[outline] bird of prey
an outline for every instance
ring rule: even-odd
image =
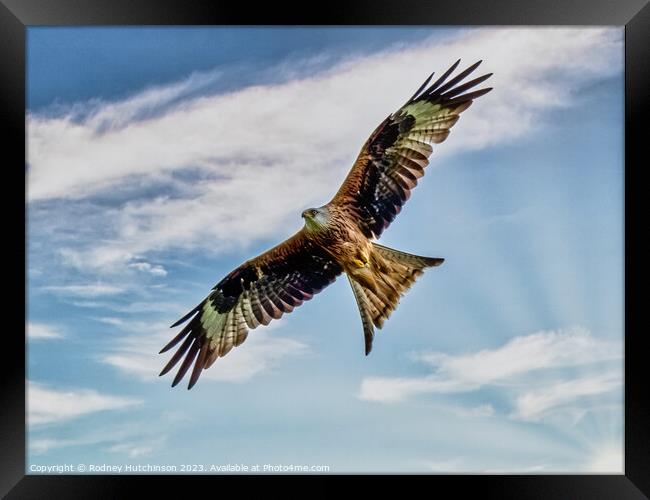
[[[177,385],[194,363],[187,389],[192,389],[202,371],[247,339],[248,331],[290,312],[332,283],[340,274],[345,273],[351,285],[362,320],[366,355],[371,351],[375,327],[380,328],[396,307],[400,298],[427,268],[440,265],[444,259],[419,256],[392,249],[374,242],[395,218],[423,175],[433,149],[430,144],[443,142],[463,111],[477,98],[489,92],[491,88],[469,91],[491,76],[487,74],[463,83],[482,61],[477,62],[452,78],[460,59],[429,86],[433,73],[403,106],[384,120],[367,139],[343,184],[328,204],[303,211],[304,225],[298,232],[280,244],[240,265],[214,286],[209,295],[171,327],[190,321],[160,352],[179,346],[160,374],[164,375],[183,359],[171,386]]]

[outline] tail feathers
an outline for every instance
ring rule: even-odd
[[[374,333],[373,318],[370,309],[369,301],[362,285],[348,275],[348,279],[351,285],[361,316],[363,328],[365,347],[365,354],[367,355],[371,352]]]
[[[421,269],[428,267],[433,267],[441,265],[444,261],[444,258],[437,258],[427,257],[410,254],[393,249],[374,243],[373,244],[374,250],[385,258],[393,262],[410,267]]]
[[[374,335],[374,327],[381,329],[384,323],[398,305],[401,296],[405,294],[426,268],[437,266],[443,263],[445,259],[425,257],[406,253],[374,243],[370,269],[374,277],[374,285],[370,287],[367,280],[358,280],[348,274],[349,279],[361,316],[364,334],[366,356],[371,352]]]

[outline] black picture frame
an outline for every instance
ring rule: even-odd
[[[252,6],[241,2],[161,0],[0,0],[0,96],[2,115],[0,125],[4,141],[5,172],[18,173],[17,167],[26,157],[25,129],[26,27],[41,25],[416,25],[625,25],[625,390],[625,474],[618,475],[431,475],[429,488],[452,487],[462,493],[473,490],[483,496],[499,498],[587,498],[620,499],[647,498],[650,493],[650,416],[642,330],[634,329],[634,317],[645,294],[628,293],[641,280],[639,264],[632,251],[645,245],[633,245],[634,214],[643,213],[641,189],[646,186],[640,179],[647,139],[643,120],[647,116],[650,84],[650,6],[646,0],[575,0],[499,1],[457,0],[453,2],[368,0],[351,3],[336,1],[319,6],[308,2],[303,8],[292,2],[283,7],[274,2]],[[5,305],[3,318],[13,320],[10,326],[5,324],[2,346],[2,397],[0,447],[0,493],[10,498],[125,497],[132,491],[133,482],[147,481],[147,487],[160,487],[169,492],[169,476],[41,476],[25,474],[25,360],[24,322],[12,307]],[[12,239],[5,237],[3,270],[15,271],[16,284],[4,287],[5,297],[20,300],[15,290],[22,290],[25,299],[26,265],[22,276],[17,262],[26,242],[25,218],[20,222],[19,212],[25,213],[25,194],[11,181],[4,181],[2,200],[5,206],[4,230],[9,226],[9,219],[18,219]],[[213,476],[192,476],[195,487],[210,487]],[[185,483],[189,476],[176,477]]]

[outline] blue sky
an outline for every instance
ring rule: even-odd
[[[622,472],[623,260],[623,31],[618,28],[561,29],[241,28],[29,28],[28,33],[28,360],[29,402],[28,467],[63,464],[273,464],[328,465],[332,471],[505,472]],[[460,56],[466,65],[480,59],[494,89],[465,112],[447,141],[435,147],[427,174],[394,224],[382,235],[382,244],[414,253],[445,257],[445,265],[428,271],[405,297],[376,339],[370,356],[364,357],[361,323],[348,282],[342,278],[311,301],[270,326],[252,331],[246,342],[208,369],[192,392],[156,376],[169,356],[156,354],[174,332],[167,327],[197,303],[230,270],[298,230],[303,208],[324,204],[336,190],[373,127],[406,100],[432,70],[442,71]]]

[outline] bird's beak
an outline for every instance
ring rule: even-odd
[[[306,211],[303,211],[301,215],[302,218],[306,218]]]

